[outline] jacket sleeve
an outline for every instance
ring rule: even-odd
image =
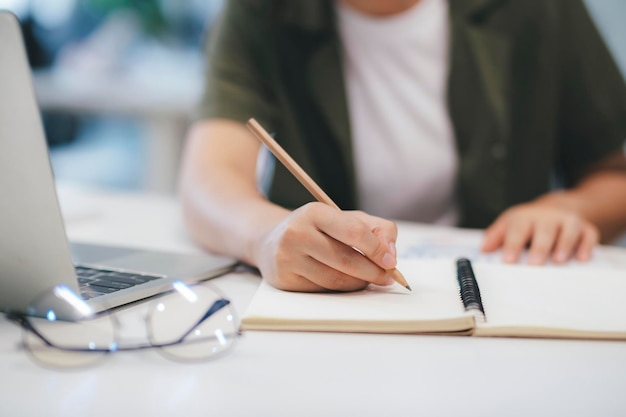
[[[264,72],[263,60],[268,60],[266,51],[261,50],[268,45],[258,41],[267,36],[268,26],[264,17],[267,2],[248,0],[229,0],[224,3],[224,9],[220,17],[209,34],[206,51],[206,65],[204,93],[196,115],[196,119],[224,118],[244,123],[253,116],[262,124],[270,126],[274,109],[272,93],[268,85],[269,77]]]
[[[626,140],[626,86],[624,80],[604,42],[591,19],[581,0],[562,0],[563,7],[559,57],[561,80],[559,106],[560,148],[558,164],[562,167],[565,186],[571,186],[581,179],[590,165],[623,148]]]

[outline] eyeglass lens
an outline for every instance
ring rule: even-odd
[[[231,347],[238,334],[238,325],[236,316],[230,302],[211,286],[205,284],[190,286],[180,282],[175,282],[171,289],[150,304],[146,318],[148,342],[133,346],[120,346],[118,324],[115,314],[105,314],[74,321],[55,320],[53,312],[44,318],[32,317],[27,318],[33,329],[24,332],[23,343],[35,360],[43,365],[53,367],[83,367],[96,363],[109,353],[118,350],[130,350],[156,347],[160,353],[171,359],[182,361],[189,361],[206,359],[226,351]]]

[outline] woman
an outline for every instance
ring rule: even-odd
[[[396,266],[396,226],[388,218],[470,227],[487,227],[482,250],[502,249],[504,262],[516,262],[527,245],[531,264],[589,259],[597,240],[610,241],[626,229],[626,159],[622,148],[626,134],[626,91],[624,83],[580,0],[394,0],[290,1],[268,0],[231,0],[213,34],[208,54],[207,87],[199,119],[191,131],[183,161],[181,190],[187,223],[194,238],[209,250],[232,255],[258,267],[265,278],[278,288],[297,291],[357,290],[371,283],[386,285],[394,283],[385,271]],[[261,144],[242,125],[250,116],[259,120],[341,208],[364,211],[338,211],[316,202],[282,166],[276,166],[266,195],[257,188],[255,167]],[[365,258],[351,248],[359,247]]]

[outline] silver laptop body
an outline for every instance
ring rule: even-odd
[[[232,269],[236,263],[234,259],[207,254],[195,255],[164,253],[123,248],[73,244],[68,243],[56,193],[56,189],[49,158],[47,145],[34,92],[19,22],[12,13],[0,11],[0,311],[15,311],[26,312],[27,307],[36,297],[62,283],[80,293],[75,263],[110,270],[157,277],[147,282],[93,297],[87,301],[95,312],[128,303],[157,294],[170,279],[182,279],[187,281],[206,279],[220,275]]]

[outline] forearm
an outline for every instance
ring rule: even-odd
[[[262,195],[246,192],[233,186],[231,189],[209,182],[188,184],[181,189],[184,218],[188,229],[193,239],[200,245],[213,252],[233,256],[252,265],[256,264],[254,257],[255,249],[254,244],[259,241],[260,237],[264,234],[288,214],[287,210],[268,202]]]
[[[235,163],[228,155],[234,153],[232,149],[225,149],[219,138],[209,136],[231,135],[233,143],[242,138],[237,136],[249,134],[242,127],[227,123],[225,127],[219,124],[207,127],[203,126],[192,130],[186,147],[181,175],[180,192],[184,217],[189,233],[198,244],[213,252],[233,256],[255,266],[255,245],[265,233],[288,215],[289,211],[270,202],[257,190],[255,180],[256,147],[250,148],[243,139],[244,146],[238,146],[236,150],[237,156]]]

